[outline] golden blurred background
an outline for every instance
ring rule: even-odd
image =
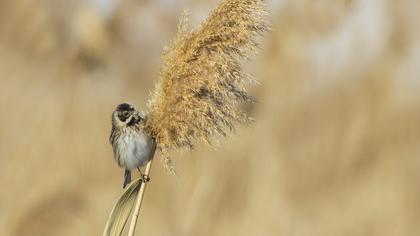
[[[371,236],[420,235],[420,31],[420,2],[416,0],[271,0],[269,5],[273,30],[261,40],[261,53],[245,65],[261,84],[249,88],[259,103],[244,107],[257,120],[253,126],[240,128],[234,136],[222,141],[217,151],[201,145],[196,151],[175,154],[173,158],[179,177],[167,175],[158,160],[154,165],[136,235],[259,235],[316,236],[367,235]],[[110,129],[110,114],[118,103],[128,100],[145,109],[148,96],[156,79],[163,47],[169,43],[176,32],[177,20],[185,8],[189,9],[191,22],[195,27],[217,4],[217,0],[202,1],[184,0],[38,0],[0,0],[0,210],[0,235],[20,236],[25,235],[101,235],[110,210],[121,192],[123,171],[116,166],[108,140]]]

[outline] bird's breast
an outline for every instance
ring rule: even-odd
[[[124,135],[121,135],[117,142],[116,159],[119,165],[119,166],[123,167],[128,170],[131,170],[144,165],[148,162],[152,156],[154,151],[154,146],[153,141],[148,135],[143,132],[132,132]]]

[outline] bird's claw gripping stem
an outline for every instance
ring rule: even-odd
[[[150,179],[148,175],[141,174],[141,178],[143,183],[146,183],[150,181]]]

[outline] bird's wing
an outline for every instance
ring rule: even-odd
[[[244,88],[244,84],[252,80],[250,76],[242,71],[241,61],[256,51],[258,45],[256,39],[268,28],[265,1],[259,0],[222,0],[219,5],[201,25],[198,30],[188,31],[185,18],[180,22],[176,39],[163,56],[164,63],[160,76],[160,80],[157,84],[149,102],[149,114],[146,121],[146,128],[156,139],[158,146],[161,150],[170,150],[176,148],[192,148],[194,141],[199,140],[212,144],[217,136],[225,136],[235,128],[235,123],[249,122],[248,116],[235,105],[239,102],[249,102],[253,101]]]

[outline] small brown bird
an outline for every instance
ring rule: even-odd
[[[143,112],[137,111],[133,105],[128,103],[123,103],[118,106],[112,114],[112,128],[110,138],[110,142],[112,145],[115,159],[120,167],[125,168],[123,188],[131,182],[131,171],[136,168],[140,171],[143,181],[149,181],[148,177],[142,174],[140,167],[145,165],[153,156],[156,148],[156,143],[154,139],[147,134],[142,126],[145,119]]]

